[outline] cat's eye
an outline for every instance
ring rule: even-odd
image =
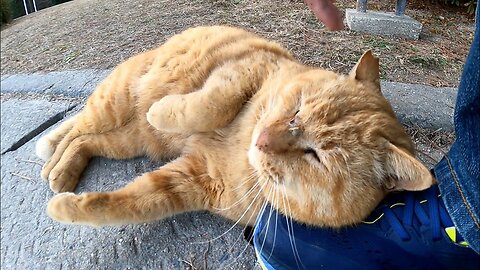
[[[297,120],[297,116],[299,112],[299,110],[297,110],[294,115],[292,119],[291,119],[289,123],[290,127],[295,127],[297,123],[296,124]]]
[[[304,148],[304,152],[306,155],[310,155],[314,158],[319,162],[321,162],[319,157],[318,157],[317,153],[314,149],[310,148],[306,148],[305,150]]]

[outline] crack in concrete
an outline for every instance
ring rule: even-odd
[[[65,114],[72,110],[80,104],[75,104],[49,118],[49,119],[44,122],[14,143],[11,147],[2,152],[1,155],[3,155],[6,153],[11,152],[16,150],[27,143],[41,133],[58,122],[64,118]]]
[[[44,92],[51,89],[55,86],[55,83],[51,84],[50,86],[46,87],[45,88],[40,91],[43,92]]]

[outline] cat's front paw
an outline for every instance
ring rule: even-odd
[[[108,217],[108,209],[112,209],[112,205],[108,203],[108,195],[100,193],[87,193],[76,195],[73,193],[68,192],[55,195],[48,203],[47,208],[47,214],[53,219],[59,222],[67,224],[75,224],[88,225],[93,227],[97,227],[105,223],[105,218]]]
[[[59,222],[69,224],[73,224],[79,221],[79,213],[77,203],[82,200],[81,196],[78,196],[73,193],[68,192],[66,193],[62,193],[54,196],[49,202],[47,206],[47,214],[53,219]]]
[[[68,192],[72,192],[75,188],[78,182],[79,178],[79,173],[69,168],[62,168],[61,166],[57,166],[50,170],[48,170],[45,165],[42,169],[41,175],[43,179],[49,182],[50,189],[55,193]]]
[[[185,109],[186,103],[183,95],[169,95],[164,97],[159,101],[155,102],[149,109],[147,113],[147,121],[154,127],[158,130],[166,132],[179,132],[181,129],[181,122],[182,124],[185,117]]]

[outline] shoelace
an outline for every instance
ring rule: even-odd
[[[384,216],[383,223],[388,223],[394,231],[403,241],[407,241],[411,239],[411,236],[405,226],[414,227],[418,227],[419,225],[430,226],[432,235],[432,240],[435,241],[442,239],[442,230],[449,227],[453,227],[453,223],[450,218],[449,215],[444,206],[436,186],[421,192],[404,192],[402,195],[403,199],[403,203],[396,203],[389,205],[383,205],[376,209],[384,213],[373,222],[364,222],[371,225]]]

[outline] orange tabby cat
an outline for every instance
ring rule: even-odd
[[[380,92],[378,60],[368,51],[362,57],[349,75],[340,75],[333,72],[304,66],[293,59],[291,55],[279,45],[242,30],[228,27],[216,26],[193,28],[173,37],[160,47],[136,56],[119,65],[96,89],[81,112],[38,141],[37,154],[47,161],[41,173],[54,192],[73,191],[90,158],[94,156],[122,159],[145,155],[155,158],[179,157],[155,171],[144,174],[125,187],[111,192],[74,194],[64,192],[53,197],[46,210],[52,218],[61,222],[97,226],[102,225],[136,223],[156,220],[187,211],[208,210],[244,224],[252,224],[262,205],[266,200],[276,208],[300,222],[313,225],[336,227],[359,222],[375,207],[388,191],[425,189],[435,182],[430,173],[413,155],[413,144],[397,120],[391,107]]]

